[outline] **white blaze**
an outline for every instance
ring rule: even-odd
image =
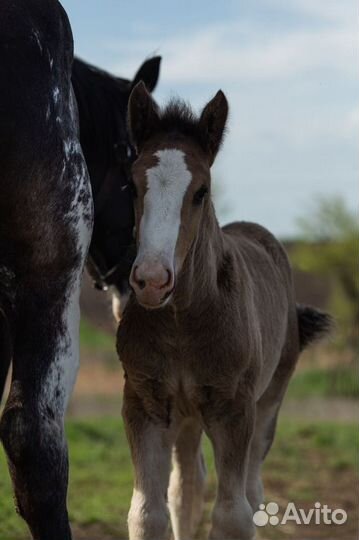
[[[147,170],[147,190],[144,200],[144,211],[140,225],[140,238],[138,259],[147,256],[174,264],[174,257],[181,221],[181,213],[184,197],[188,187],[192,180],[192,176],[186,165],[184,152],[177,149],[163,149],[155,153],[159,160],[157,165]]]

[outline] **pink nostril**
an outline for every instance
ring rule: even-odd
[[[160,290],[167,288],[172,284],[173,279],[173,275],[171,271],[161,266],[154,267],[145,269],[140,265],[139,267],[135,266],[133,273],[133,282],[139,290],[143,290],[147,287]]]
[[[142,290],[146,287],[146,281],[138,278],[137,273],[138,267],[136,266],[134,270],[133,276],[134,280],[134,281],[141,291]]]
[[[167,279],[166,283],[163,284],[161,288],[161,289],[165,287],[168,287],[168,284],[169,286],[172,280],[172,275],[170,271],[168,270],[166,270],[167,274]]]
[[[139,280],[137,281],[138,287],[141,289],[139,290],[143,290],[146,286],[146,282],[143,280]]]

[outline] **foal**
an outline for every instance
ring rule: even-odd
[[[129,127],[139,156],[133,167],[138,253],[132,268],[130,282],[134,292],[125,310],[118,332],[118,349],[126,374],[123,413],[135,469],[135,484],[128,521],[131,540],[162,540],[168,535],[167,494],[175,540],[189,540],[201,518],[205,473],[200,446],[202,430],[206,432],[213,445],[218,479],[218,490],[212,519],[211,540],[251,540],[255,534],[252,515],[264,498],[260,473],[262,462],[273,441],[276,421],[281,402],[301,349],[329,326],[329,317],[310,308],[296,308],[290,266],[281,244],[265,229],[254,223],[237,222],[220,229],[212,205],[210,170],[222,141],[228,110],[227,100],[221,90],[207,105],[198,119],[182,102],[173,101],[161,112],[140,82],[133,91],[129,103]],[[171,475],[171,453],[174,461]]]

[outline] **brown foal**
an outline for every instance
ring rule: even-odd
[[[175,540],[190,540],[200,520],[205,480],[205,468],[201,450],[202,430],[206,433],[213,445],[218,479],[218,490],[212,518],[211,540],[251,540],[255,535],[252,516],[263,499],[261,466],[273,440],[278,411],[301,349],[329,327],[330,317],[311,308],[296,306],[289,263],[282,245],[266,230],[255,223],[237,222],[220,229],[211,199],[211,168],[222,141],[228,110],[227,100],[221,91],[209,102],[198,119],[181,101],[172,101],[163,111],[159,109],[143,84],[139,83],[132,92],[129,104],[129,127],[139,155],[133,166],[133,175],[138,253],[132,269],[130,281],[134,293],[126,306],[118,331],[118,349],[126,374],[123,413],[135,470],[135,483],[128,523],[130,540],[162,540],[168,537],[168,506]]]

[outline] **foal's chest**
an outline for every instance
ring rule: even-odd
[[[195,324],[188,320],[184,324],[174,318],[155,313],[150,316],[141,312],[141,316],[124,318],[120,325],[118,335],[118,351],[129,383],[137,395],[144,397],[146,402],[153,403],[169,400],[185,415],[193,414],[212,393],[229,397],[235,394],[238,383],[239,370],[229,351],[225,354],[216,330],[196,328]],[[226,358],[232,357],[230,366],[226,366]],[[229,342],[226,347],[231,347]]]

